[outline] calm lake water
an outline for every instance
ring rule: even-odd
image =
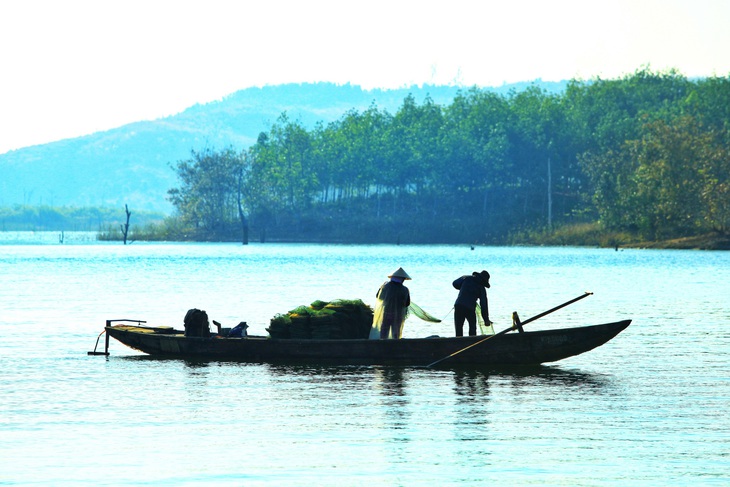
[[[56,234],[0,234],[0,485],[404,485],[730,485],[730,252],[483,247],[453,246],[370,246],[254,244],[100,244],[87,235],[67,233],[61,245]],[[413,301],[445,322],[435,324],[408,318],[403,336],[452,335],[453,278],[482,268],[491,271],[490,310],[497,332],[509,326],[512,311],[518,311],[523,320],[590,290],[594,295],[527,326],[532,329],[602,323],[631,317],[633,324],[610,343],[583,355],[533,369],[500,371],[373,367],[304,367],[149,359],[112,340],[109,358],[89,356],[106,319],[128,318],[146,320],[151,324],[180,326],[188,308],[199,307],[226,327],[247,320],[252,334],[263,334],[272,316],[317,299],[360,298],[372,305],[377,287],[400,265],[414,278],[408,282]]]

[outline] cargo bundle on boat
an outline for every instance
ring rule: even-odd
[[[267,330],[272,338],[279,339],[316,339],[320,340],[331,339],[367,339],[369,334],[373,319],[373,309],[359,299],[351,300],[339,299],[329,302],[318,300],[308,306],[302,305],[284,314],[279,314],[272,318]]]

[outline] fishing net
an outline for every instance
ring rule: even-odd
[[[492,323],[485,323],[482,316],[481,312],[481,308],[479,304],[477,304],[475,309],[477,318],[477,321],[482,335],[494,335],[495,333]]]
[[[409,311],[416,316],[422,320],[435,323],[440,323],[442,320],[435,317],[424,310],[419,306],[412,302],[409,306]]]
[[[402,338],[403,325],[409,314],[411,308],[405,304],[410,302],[410,298],[408,289],[400,283],[392,280],[384,283],[378,290],[374,314],[374,318],[370,332],[369,339],[378,339],[386,332],[387,337],[398,339]]]

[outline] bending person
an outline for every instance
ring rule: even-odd
[[[484,320],[485,324],[489,325],[490,323],[486,288],[490,288],[489,280],[491,275],[485,270],[479,272],[474,272],[470,275],[461,276],[452,283],[459,293],[454,305],[454,313],[455,333],[457,337],[463,336],[463,327],[465,319],[469,324],[469,336],[476,336],[476,305],[478,299],[481,309],[481,313]]]

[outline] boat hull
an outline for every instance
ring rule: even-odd
[[[201,338],[189,337],[169,331],[157,332],[152,329],[135,326],[117,325],[105,327],[107,334],[127,346],[153,356],[205,360],[225,360],[262,363],[306,363],[356,365],[393,365],[426,366],[438,361],[442,366],[465,365],[508,366],[533,365],[554,362],[589,351],[607,342],[629,326],[631,319],[617,322],[581,327],[550,330],[499,334],[485,340],[486,336],[468,337],[456,337],[412,338],[396,340],[373,340],[361,339],[319,340],[275,339],[267,337],[224,338],[220,337]]]

